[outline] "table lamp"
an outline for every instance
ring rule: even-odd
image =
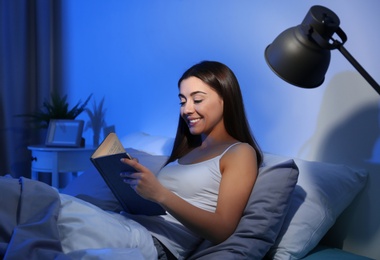
[[[267,63],[276,74],[285,81],[293,85],[304,88],[314,88],[319,86],[323,83],[330,61],[330,51],[337,48],[376,91],[380,96],[380,86],[343,46],[347,40],[347,36],[340,27],[340,21],[337,15],[326,7],[316,5],[311,7],[306,16],[300,25],[290,28],[281,33],[265,50],[265,58]],[[332,35],[337,35],[341,40],[334,39]]]

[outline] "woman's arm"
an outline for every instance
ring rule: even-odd
[[[171,214],[179,221],[188,228],[206,239],[216,243],[220,243],[229,237],[235,230],[240,220],[256,179],[257,177],[257,168],[256,155],[254,149],[247,144],[242,143],[232,147],[222,157],[220,163],[220,168],[222,175],[219,191],[217,207],[215,213],[204,210],[192,205],[164,187],[147,168],[143,166],[136,161],[126,160],[126,163],[137,169],[138,173],[133,174],[135,178],[138,178],[138,184],[135,189],[141,196],[159,203]]]

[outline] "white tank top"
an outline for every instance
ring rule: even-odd
[[[235,143],[230,146],[221,154],[211,159],[199,163],[189,164],[180,164],[177,160],[168,164],[159,172],[158,177],[161,184],[183,199],[195,206],[211,212],[215,212],[217,204],[218,195],[221,178],[220,165],[220,159],[230,148],[239,143]],[[203,239],[185,227],[171,215],[167,214],[168,215],[150,217],[142,216],[130,216],[144,226],[172,252],[176,257],[180,259],[184,258],[196,248]]]

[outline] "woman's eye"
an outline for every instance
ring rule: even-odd
[[[204,100],[194,100],[194,103],[197,104],[202,102]]]
[[[181,107],[182,106],[185,104],[185,101],[182,101],[179,103]]]

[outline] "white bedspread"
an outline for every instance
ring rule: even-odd
[[[69,195],[64,194],[60,194],[61,204],[60,213],[58,219],[58,228],[64,253],[68,254],[74,257],[82,259],[125,259],[126,255],[131,256],[131,259],[157,259],[157,252],[152,239],[151,233],[138,223],[119,214],[105,211],[89,203]]]

